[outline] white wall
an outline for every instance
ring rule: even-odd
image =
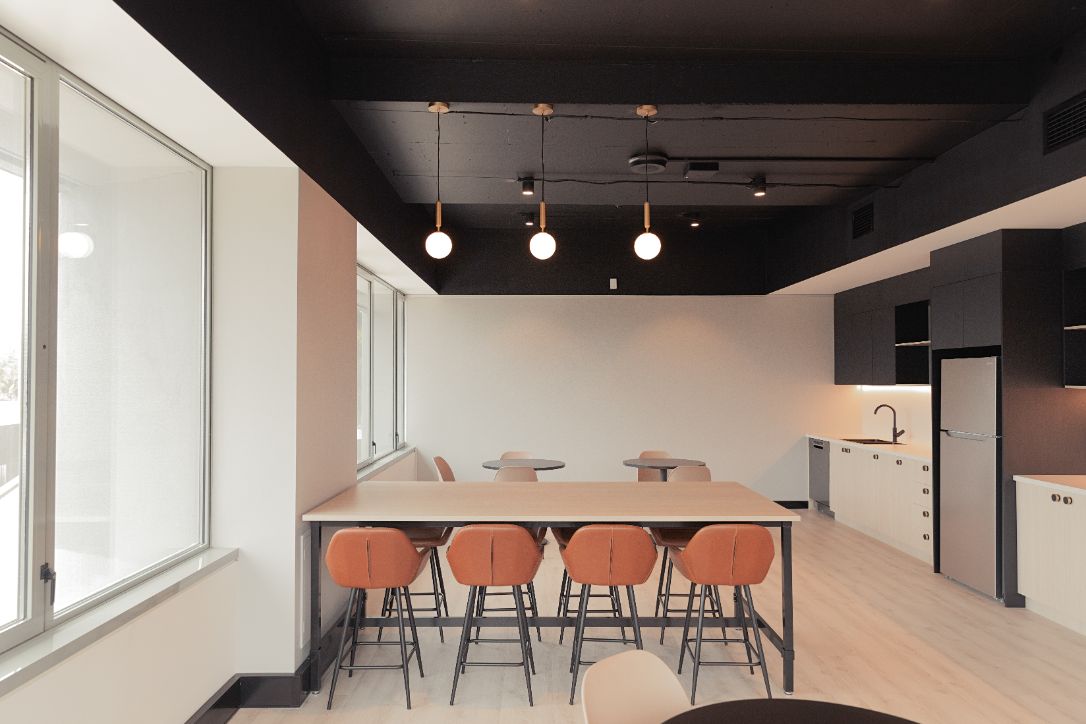
[[[240,673],[282,673],[294,671],[296,444],[298,170],[263,168],[232,168],[214,170],[212,348],[212,544],[239,548],[240,611],[234,634]]]
[[[143,614],[0,699],[0,720],[6,723],[69,722],[84,724],[175,724],[186,721],[236,672],[233,607],[237,595],[239,564],[229,564]]]
[[[460,479],[487,479],[479,463],[511,448],[566,460],[567,468],[547,475],[552,479],[622,480],[634,476],[620,461],[649,448],[706,460],[716,479],[741,480],[774,499],[806,500],[806,432],[859,430],[861,408],[870,400],[852,386],[833,386],[832,297],[408,297],[407,360],[409,440],[419,447],[422,466],[432,478],[431,456],[443,455]]]

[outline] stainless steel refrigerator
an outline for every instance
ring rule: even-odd
[[[939,537],[940,569],[943,574],[991,597],[998,597],[998,535],[997,531],[998,455],[1000,432],[998,425],[998,359],[993,357],[941,359],[940,378],[939,508]]]

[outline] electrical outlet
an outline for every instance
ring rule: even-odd
[[[617,278],[610,278],[609,282],[609,286],[610,290],[617,290],[618,286],[618,283]]]

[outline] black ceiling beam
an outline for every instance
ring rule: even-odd
[[[530,103],[633,104],[649,102],[660,104],[995,104],[1025,105],[1030,99],[1035,73],[1034,64],[1022,61],[895,60],[891,61],[822,60],[780,60],[621,62],[595,61],[379,58],[337,58],[330,63],[330,93],[335,100],[424,102],[438,100],[467,103]]]

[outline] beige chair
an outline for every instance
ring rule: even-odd
[[[680,466],[672,469],[669,475],[669,482],[707,482],[711,480],[711,472],[709,468],[704,466]]]
[[[456,481],[451,467],[443,457],[435,456],[433,460],[441,481],[450,482]]]
[[[631,650],[602,659],[587,670],[583,683],[583,708],[586,724],[658,724],[689,709],[686,695],[678,679],[661,659],[649,652],[641,650]]]
[[[500,457],[501,460],[513,460],[532,459],[532,453],[525,451],[505,451]]]
[[[531,467],[515,466],[507,466],[499,469],[495,475],[494,481],[507,482],[538,482],[538,477],[535,470]]]
[[[659,482],[663,480],[662,473],[660,470],[647,468],[637,468],[637,480],[640,482],[650,481],[655,482]],[[661,450],[648,450],[640,452],[639,459],[664,458],[672,457],[667,451]]]

